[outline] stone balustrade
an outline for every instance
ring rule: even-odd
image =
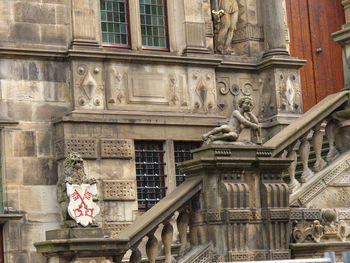
[[[274,149],[272,156],[285,156],[293,160],[288,170],[288,174],[290,178],[289,188],[291,193],[296,191],[301,185],[309,180],[315,173],[320,171],[342,151],[347,150],[342,146],[341,138],[336,138],[337,134],[340,134],[339,129],[342,125],[340,124],[335,112],[340,110],[346,107],[346,103],[349,99],[349,92],[345,91],[339,93],[330,95],[312,108],[299,119],[290,125],[263,145]],[[321,127],[325,127],[325,133],[329,146],[329,150],[325,159],[321,156],[324,136]],[[297,151],[299,154],[303,169],[299,182],[295,177],[297,162]],[[309,167],[310,147],[309,137],[311,140],[315,155],[315,162],[313,167]]]
[[[189,248],[202,244],[206,241],[204,231],[201,226],[203,225],[203,219],[200,210],[200,204],[199,193],[201,189],[201,178],[196,179],[186,180],[183,184],[178,187],[171,193],[163,199],[156,205],[136,220],[130,227],[126,229],[118,236],[117,240],[128,240],[127,246],[120,250],[117,262],[121,262],[124,255],[129,249],[131,250],[130,263],[140,263],[142,258],[141,252],[139,246],[145,236],[147,237],[146,250],[147,257],[150,263],[155,263],[158,255],[159,242],[161,242],[164,248],[165,262],[173,262],[173,257],[171,253],[171,247],[173,240],[174,229],[171,220],[177,212],[176,224],[179,235],[180,246],[179,251],[180,258],[187,252]],[[161,236],[161,240],[158,240],[154,232],[160,227],[162,227]],[[187,235],[188,229],[190,234],[190,244],[187,240]]]

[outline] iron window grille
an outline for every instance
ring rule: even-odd
[[[130,43],[129,25],[128,0],[100,0],[101,19],[102,41],[105,46],[111,45],[112,46],[130,48]]]
[[[135,141],[135,149],[136,171],[137,185],[138,201],[138,205],[139,209],[143,209],[147,210],[153,206],[165,196],[167,188],[165,185],[165,168],[163,144],[162,142],[154,141]]]
[[[193,154],[192,156],[191,150],[195,149],[200,147],[200,142],[179,141],[175,141],[174,144],[175,167],[176,171],[176,184],[177,186],[186,180],[185,179],[186,175],[181,173],[180,174],[180,170],[177,165],[178,163],[193,159]]]

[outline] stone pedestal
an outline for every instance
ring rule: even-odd
[[[46,241],[35,243],[34,245],[39,253],[41,253],[48,258],[48,262],[53,263],[77,263],[90,262],[105,263],[120,262],[118,261],[123,256],[119,254],[118,244],[122,246],[123,242],[116,242],[116,240],[111,238],[106,238],[101,228],[93,228],[77,228],[53,230],[46,232]]]
[[[213,249],[217,256],[225,261],[240,261],[274,259],[290,259],[289,244],[290,233],[289,222],[290,215],[288,186],[282,181],[281,173],[289,167],[291,160],[271,157],[272,149],[256,145],[243,145],[239,142],[221,145],[209,145],[193,151],[194,159],[181,165],[181,169],[189,177],[203,177],[203,188],[201,198],[201,209],[205,222],[203,226],[209,241],[213,242]]]

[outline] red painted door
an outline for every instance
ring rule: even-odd
[[[341,4],[341,0],[286,0],[288,23],[290,34],[290,50],[291,56],[300,58],[308,61],[305,66],[301,69],[301,82],[303,99],[304,111],[306,111],[325,97],[330,94],[340,91],[344,85],[342,63],[341,47],[333,41],[331,34],[341,29],[341,26],[345,23],[344,10]]]

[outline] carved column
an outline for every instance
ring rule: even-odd
[[[288,169],[288,173],[290,177],[290,181],[289,188],[290,193],[292,193],[295,191],[300,187],[300,183],[295,179],[295,173],[297,162],[297,155],[293,148],[294,148],[295,143],[293,143],[288,149],[287,158],[289,158],[293,160],[293,161]]]
[[[287,50],[286,42],[284,21],[285,19],[284,4],[284,0],[264,0],[262,2],[264,34],[265,41],[267,48],[264,54],[264,57],[273,56],[288,56],[289,54]]]
[[[346,23],[350,23],[350,0],[342,0],[342,5],[344,6],[345,16],[345,21]]]

